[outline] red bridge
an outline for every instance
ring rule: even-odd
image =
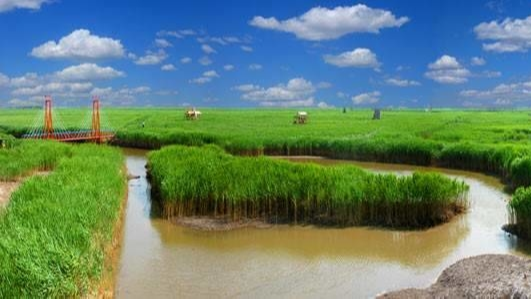
[[[90,128],[82,124],[81,129],[72,130],[68,130],[60,126],[54,127],[54,118],[57,122],[61,123],[53,112],[52,107],[52,100],[50,96],[45,96],[44,115],[44,119],[42,128],[38,123],[42,123],[42,118],[27,134],[23,134],[22,138],[31,139],[45,139],[62,141],[66,142],[87,141],[102,143],[114,138],[115,134],[113,130],[102,128],[100,118],[100,102],[98,97],[93,97],[92,110],[92,122]]]

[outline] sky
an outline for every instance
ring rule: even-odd
[[[56,105],[72,107],[90,105],[92,96],[98,96],[105,105],[122,106],[265,107],[418,107],[529,107],[531,101],[531,0],[453,0],[437,1],[413,0],[401,1],[367,0],[363,2],[335,0],[263,0],[257,1],[227,0],[164,1],[154,0],[0,0],[0,107],[41,106],[45,95],[51,95]]]

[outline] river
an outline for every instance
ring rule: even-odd
[[[283,226],[266,229],[246,228],[232,231],[216,232],[198,231],[174,225],[167,221],[152,216],[149,186],[144,166],[146,162],[146,151],[125,149],[128,172],[142,177],[130,181],[123,239],[115,290],[117,298],[317,298],[372,297],[383,292],[410,287],[426,287],[434,282],[443,269],[462,258],[485,253],[505,253],[525,255],[531,251],[529,244],[503,232],[500,227],[507,222],[506,203],[510,196],[503,192],[503,186],[496,178],[471,172],[387,164],[354,162],[312,158],[289,158],[297,162],[327,164],[347,163],[357,165],[371,171],[406,175],[414,171],[436,171],[453,178],[464,180],[469,186],[470,210],[446,224],[422,231],[402,231],[365,227],[341,228],[318,228],[311,226]]]

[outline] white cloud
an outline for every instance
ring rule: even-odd
[[[256,71],[261,70],[263,68],[262,65],[258,64],[252,64],[248,66],[249,70]]]
[[[260,89],[260,86],[251,84],[246,84],[242,85],[236,86],[232,89],[242,92],[248,92]]]
[[[198,77],[200,78],[196,78],[190,81],[190,83],[199,84],[199,85],[211,82],[212,81],[212,77]]]
[[[323,101],[322,101],[318,103],[317,106],[319,108],[323,109],[330,108],[334,108],[334,106],[332,105],[330,105]]]
[[[51,3],[53,1],[49,0],[0,0],[0,13],[5,12],[16,9],[22,9],[39,10],[42,5],[47,3]]]
[[[192,62],[192,59],[189,57],[185,57],[180,60],[181,64],[187,64]]]
[[[10,81],[9,77],[1,73],[0,74],[0,87],[8,85]]]
[[[219,44],[225,46],[229,44],[235,44],[243,42],[238,38],[233,36],[226,36],[224,37],[208,37],[198,38],[198,42],[203,43],[207,42],[208,41]]]
[[[420,82],[412,80],[401,79],[397,78],[390,78],[384,81],[390,85],[400,87],[419,86],[421,85]]]
[[[201,45],[201,47],[202,51],[206,54],[210,54],[217,53],[215,49],[210,46],[206,44],[205,44]]]
[[[163,71],[175,71],[176,69],[176,67],[172,64],[166,64],[162,66],[161,69]]]
[[[155,52],[151,51],[147,51],[145,56],[140,57],[134,61],[135,64],[140,65],[154,65],[162,63],[168,56],[164,50],[163,49],[159,49],[159,51]]]
[[[170,42],[165,39],[161,38],[157,38],[156,40],[155,38],[155,44],[157,47],[164,48],[172,47],[173,46]]]
[[[103,100],[101,101],[115,103],[113,104],[129,105],[135,102],[139,96],[143,96],[151,94],[151,88],[147,86],[140,86],[132,88],[126,87],[116,90],[111,87],[101,88],[95,87],[90,91],[90,95],[95,96],[99,96]]]
[[[208,71],[207,71],[203,73],[203,77],[211,77],[209,78],[219,77],[219,74],[214,70],[210,70]]]
[[[310,82],[302,78],[294,78],[289,80],[287,84],[279,84],[273,87],[265,88],[256,85],[248,84],[237,86],[232,89],[242,92],[242,99],[257,103],[262,106],[280,106],[285,107],[306,106],[310,106],[314,105],[313,95],[316,90],[315,86]]]
[[[242,45],[240,48],[242,48],[240,49],[246,52],[253,52],[253,48],[249,46]]]
[[[326,63],[331,64],[338,67],[371,68],[377,69],[380,65],[375,54],[369,49],[363,48],[358,48],[354,50],[349,52],[344,52],[338,55],[324,55],[324,59]]]
[[[231,71],[235,68],[234,65],[228,64],[227,65],[223,65],[225,66],[223,67],[225,71]]]
[[[49,41],[33,49],[31,53],[32,56],[43,59],[54,58],[85,59],[118,58],[124,56],[124,49],[120,41],[106,37],[100,37],[96,35],[92,35],[89,30],[83,29],[79,29],[66,36],[61,38],[57,44],[55,41]]]
[[[484,59],[480,57],[472,57],[471,61],[471,65],[476,66],[482,66],[486,64],[486,63],[485,59]]]
[[[199,59],[199,63],[204,66],[207,66],[213,63],[211,59],[207,56],[205,56]]]
[[[381,93],[378,91],[372,91],[374,92],[364,93],[360,94],[352,97],[352,102],[356,105],[365,105],[378,103],[380,100]]]
[[[125,76],[125,73],[114,69],[111,67],[101,67],[93,63],[84,63],[82,64],[68,67],[60,71],[55,73],[54,76],[61,81],[87,81],[105,79],[111,79]]]
[[[80,93],[87,92],[93,87],[93,84],[89,82],[82,82],[84,83],[74,82],[71,83],[67,82],[52,82],[44,84],[38,85],[31,87],[24,87],[13,90],[11,93],[16,96],[32,96],[39,95],[52,94],[55,96],[66,96],[69,94],[76,94]]]
[[[332,87],[332,84],[328,82],[322,81],[323,82],[319,82],[316,87],[319,89],[327,89]]]
[[[390,11],[379,9],[374,9],[362,4],[358,4],[353,6],[339,6],[332,9],[321,7],[315,7],[300,16],[281,21],[273,17],[267,18],[260,16],[256,16],[250,21],[250,25],[265,29],[275,30],[292,33],[301,39],[316,41],[336,39],[351,33],[378,33],[381,29],[393,27],[399,27],[410,20],[406,17],[396,18]]]
[[[509,84],[500,84],[492,89],[482,90],[464,90],[460,92],[460,96],[467,98],[478,100],[488,101],[492,101],[496,104],[514,104],[518,102],[531,102],[531,81],[526,81],[522,82],[518,82]]]
[[[481,23],[474,28],[474,32],[479,40],[486,40],[492,42],[483,44],[483,50],[501,53],[502,52],[527,52],[531,47],[531,16],[529,16],[525,19],[515,19],[507,18],[501,22],[495,21]]]
[[[444,84],[459,84],[467,82],[471,74],[469,70],[465,68],[458,62],[456,58],[448,55],[444,55],[434,62],[429,64],[428,67],[429,70],[425,73],[425,76],[439,83]]]

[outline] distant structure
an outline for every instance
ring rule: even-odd
[[[294,124],[304,124],[306,123],[308,119],[308,115],[307,112],[303,111],[299,111],[294,117]]]
[[[200,111],[195,109],[195,107],[193,107],[189,109],[185,112],[185,119],[190,120],[197,120],[201,116],[201,112]]]
[[[381,118],[381,110],[379,109],[374,109],[373,118],[371,119],[376,120],[380,120]]]

